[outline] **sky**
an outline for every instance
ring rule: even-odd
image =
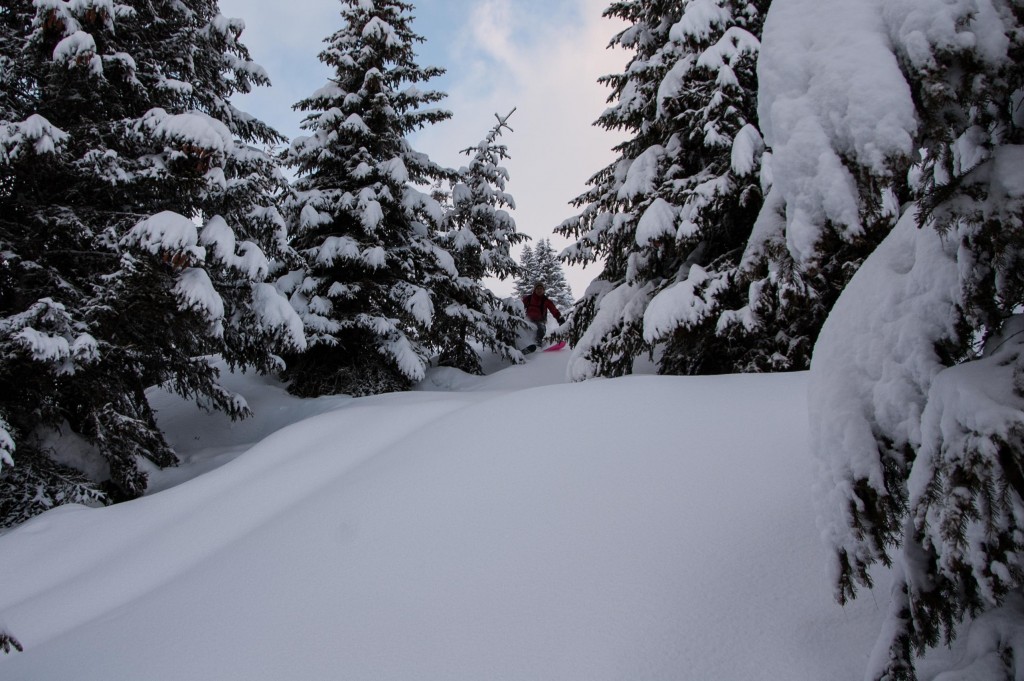
[[[559,223],[579,212],[569,202],[587,189],[587,180],[611,161],[619,135],[592,125],[607,105],[608,89],[596,82],[599,76],[623,71],[629,55],[606,47],[621,25],[602,16],[609,0],[420,0],[415,3],[413,29],[426,40],[417,50],[420,65],[445,67],[447,74],[426,84],[450,95],[441,105],[453,113],[453,118],[415,135],[412,144],[438,162],[457,167],[467,159],[458,152],[478,142],[496,122],[494,116],[517,109],[502,140],[508,145],[511,158],[505,163],[511,177],[507,190],[517,201],[513,215],[520,231],[536,239],[550,238],[558,251],[570,242],[552,232]],[[243,19],[247,27],[242,37],[254,60],[266,69],[274,85],[238,99],[237,105],[271,124],[290,139],[301,134],[301,115],[290,107],[325,83],[331,72],[316,59],[326,38],[341,26],[339,0],[304,0],[301,11],[278,0],[220,0],[222,14]],[[567,278],[577,298],[599,271],[599,264],[584,268],[566,268]],[[492,284],[498,294],[510,294],[513,282]]]

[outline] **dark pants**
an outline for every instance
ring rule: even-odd
[[[530,320],[535,326],[535,337],[534,344],[540,346],[543,341],[546,334],[547,326],[545,318],[538,320]]]

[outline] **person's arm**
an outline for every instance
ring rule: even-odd
[[[548,309],[553,315],[558,323],[561,324],[563,323],[563,319],[561,314],[550,299],[546,299],[546,305]]]

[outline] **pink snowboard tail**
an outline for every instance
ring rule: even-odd
[[[562,350],[567,345],[566,341],[561,341],[545,349],[544,352],[552,352]]]

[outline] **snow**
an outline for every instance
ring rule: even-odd
[[[184,461],[182,468],[153,472],[154,494],[110,508],[61,507],[0,537],[0,614],[26,652],[0,658],[0,676],[9,681],[50,678],[103,679],[441,679],[778,679],[815,681],[859,678],[878,625],[879,608],[866,597],[843,610],[834,604],[812,510],[804,374],[683,378],[643,376],[565,384],[566,352],[536,353],[525,363],[480,378],[450,369],[432,369],[418,391],[355,399],[343,397],[298,400],[269,378],[229,375],[225,387],[242,393],[257,416],[241,423],[195,410],[166,392],[150,391],[161,422]],[[888,582],[879,573],[879,600]]]
[[[225,312],[224,303],[214,286],[207,272],[203,268],[189,267],[182,270],[178,276],[174,286],[173,291],[181,309],[196,309],[210,322],[216,325],[223,319]]]
[[[407,184],[410,180],[410,175],[403,160],[398,156],[386,162],[380,164],[380,170],[382,174],[395,184]]]
[[[19,123],[7,123],[0,121],[0,161],[5,163],[18,158],[29,148],[36,154],[40,155],[53,153],[67,142],[69,138],[68,134],[53,125],[45,118],[38,114],[33,114],[24,121]]]
[[[369,268],[376,269],[382,268],[386,265],[387,253],[383,247],[377,246],[365,249],[361,254],[361,259]]]
[[[82,64],[88,64],[92,72],[97,73],[102,72],[102,59],[96,55],[96,44],[92,35],[83,31],[77,31],[58,42],[53,51],[52,57],[54,61],[66,63],[69,68]]]
[[[373,233],[384,218],[383,208],[377,200],[365,197],[360,197],[359,207],[361,224],[367,233]]]
[[[99,352],[97,343],[94,337],[87,333],[80,334],[72,342],[67,338],[44,333],[30,327],[26,327],[11,336],[35,361],[54,364],[58,375],[75,373],[79,364],[88,364],[98,358]],[[42,299],[40,303],[56,306],[63,311],[63,307],[49,299]]]
[[[880,495],[887,496],[873,424],[877,424],[898,449],[907,444],[920,445],[920,419],[930,383],[942,368],[934,343],[954,336],[954,301],[958,299],[955,253],[956,245],[943,240],[933,228],[917,229],[915,211],[908,211],[890,234],[863,265],[841,295],[819,337],[811,367],[810,395],[813,450],[822,455],[822,527],[828,541],[847,550],[850,556],[863,556],[866,549],[854,538],[847,496],[851,493],[847,478],[864,478]]]
[[[45,362],[63,361],[71,355],[70,345],[65,338],[42,333],[30,327],[25,327],[13,336],[36,361]]]
[[[758,158],[764,153],[765,145],[760,133],[754,125],[746,124],[736,135],[732,148],[731,163],[731,169],[737,176],[742,177],[750,174],[756,167]]]
[[[180,114],[170,114],[159,107],[146,112],[142,120],[144,125],[150,129],[156,138],[180,145],[190,145],[205,150],[224,153],[234,147],[234,139],[228,127],[220,121],[202,112],[196,111]]]
[[[361,116],[354,113],[349,115],[341,127],[350,132],[366,135],[372,134],[370,128],[366,125]],[[340,115],[341,111],[337,109],[333,109],[321,115],[321,123],[326,124],[330,119],[332,112],[336,112]]]
[[[0,469],[4,466],[14,466],[13,455],[15,451],[15,443],[9,432],[9,426],[4,419],[0,416]]]
[[[367,23],[362,34],[364,38],[372,38],[383,42],[386,47],[391,47],[404,44],[402,40],[398,35],[393,27],[385,21],[378,17],[372,17]]]
[[[811,256],[824,224],[831,220],[845,235],[854,236],[864,231],[859,218],[859,197],[854,177],[848,166],[851,162],[878,177],[888,177],[890,158],[911,156],[917,121],[909,87],[903,77],[882,17],[883,1],[849,2],[843,0],[784,0],[774,3],[766,19],[762,39],[763,49],[758,64],[759,92],[759,121],[766,145],[773,149],[772,164],[773,190],[785,196],[787,245],[798,261]]]
[[[707,39],[715,25],[723,25],[729,20],[729,13],[719,0],[692,0],[686,4],[682,19],[671,28],[670,39],[679,43],[684,43],[691,37],[699,39]]]
[[[201,260],[205,258],[205,249],[199,246],[199,237],[197,227],[193,221],[182,215],[172,211],[163,211],[138,222],[122,240],[127,245],[137,246],[155,255],[163,252],[178,253],[187,253]]]
[[[233,230],[222,216],[216,215],[210,218],[198,236],[198,242],[201,246],[211,249],[216,258],[227,265],[245,274],[250,280],[261,281],[266,278],[270,268],[270,263],[258,245],[250,241],[245,241],[236,246],[236,238]],[[236,253],[236,248],[241,254]]]
[[[652,294],[654,286],[649,282],[642,285],[627,283],[617,286],[603,280],[595,279],[587,290],[585,297],[594,297],[597,302],[597,313],[573,349],[568,369],[568,377],[575,382],[593,378],[598,375],[598,369],[590,356],[590,350],[600,345],[603,338],[614,332],[618,326],[634,323],[641,318]]]
[[[697,61],[697,65],[714,70],[726,69],[732,79],[728,81],[720,80],[724,77],[720,74],[718,83],[721,87],[725,85],[740,86],[730,68],[741,55],[746,54],[757,55],[760,49],[760,43],[755,36],[748,31],[736,26],[732,26],[727,29],[720,40],[701,54]]]
[[[391,338],[385,341],[378,350],[382,354],[390,356],[395,362],[399,370],[412,381],[422,381],[425,377],[426,368],[424,360],[417,351],[417,346],[403,333],[396,330],[392,330]]]
[[[991,0],[982,0],[976,3],[944,2],[922,2],[918,0],[898,0],[884,5],[884,16],[916,69],[935,64],[933,51],[975,48],[982,59],[996,65],[1008,62],[1008,41],[1003,24]]]
[[[1023,566],[987,559],[979,520],[968,527],[969,543],[943,546],[944,509],[925,498],[970,450],[997,456],[976,433],[1007,437],[1024,429],[1024,404],[1007,369],[1024,351],[1013,336],[978,360],[944,369],[934,343],[952,335],[960,278],[955,241],[918,227],[911,208],[847,287],[821,334],[810,373],[689,378],[640,376],[572,383],[596,373],[587,351],[619,325],[642,323],[646,341],[705,317],[721,279],[699,267],[654,297],[650,284],[600,290],[600,311],[574,351],[532,355],[527,362],[480,377],[426,366],[415,342],[397,331],[394,319],[364,315],[358,322],[389,336],[386,352],[419,387],[410,393],[300,400],[271,378],[231,373],[225,383],[256,416],[238,423],[200,411],[161,389],[148,392],[183,466],[152,471],[148,497],[109,508],[59,507],[0,537],[0,621],[27,649],[0,659],[3,679],[541,679],[852,679],[880,666],[891,634],[908,556],[897,557],[893,574],[875,564],[874,584],[843,610],[834,604],[836,546],[864,564],[878,561],[851,526],[851,481],[860,480],[887,496],[878,436],[919,452],[907,485],[914,518],[944,561],[959,561],[981,575],[988,599]],[[991,1],[775,0],[768,18],[759,68],[761,131],[747,125],[732,142],[732,171],[748,176],[761,155],[762,186],[769,192],[743,262],[784,239],[798,263],[811,255],[826,223],[850,238],[863,230],[857,172],[885,180],[897,160],[912,156],[919,122],[896,56],[926,70],[939,50],[976,46],[983,61],[1005,63],[1008,43]],[[200,233],[191,219],[168,211],[139,222],[124,242],[187,264],[211,254],[254,279],[251,291],[259,321],[303,347],[303,323],[275,286],[261,283],[270,265],[255,243],[238,243],[226,220],[214,215]],[[980,168],[968,182],[989,182],[993,204],[1024,196],[1024,147],[988,149],[980,130],[968,130],[954,145],[954,172]],[[966,651],[966,664],[932,680],[976,679],[1000,668],[992,640],[1021,644],[1022,601],[1014,595],[1006,607],[977,619],[947,657]],[[227,152],[235,143],[226,125],[200,112],[175,115],[154,108],[143,125],[183,153]],[[680,91],[695,65],[717,69],[719,85],[734,82],[733,58],[759,47],[753,35],[734,29],[698,60],[678,60],[659,86],[658,103]],[[722,192],[713,180],[696,187],[694,201],[681,213],[660,199],[638,208],[637,244],[694,233],[693,210]],[[69,137],[40,116],[0,126],[0,161],[57,151]],[[25,326],[15,338],[39,361],[88,363],[98,356],[95,338],[53,335]],[[218,326],[225,309],[205,270],[183,266],[174,291]],[[654,145],[619,170],[619,198],[636,199],[651,191],[667,152]],[[679,43],[706,36],[729,17],[716,0],[690,0],[670,36]],[[320,263],[357,259],[382,268],[385,252],[347,237],[329,237],[315,255]],[[71,31],[54,48],[55,60],[101,68],[91,35]],[[317,282],[292,274],[278,280],[305,314],[328,314],[332,301],[312,294]],[[366,233],[382,225],[382,197],[368,189],[352,200]],[[426,326],[434,316],[429,291],[409,288],[404,310]],[[426,193],[406,188],[401,206],[440,219],[442,207]],[[305,229],[331,222],[324,197],[311,195],[299,218]],[[409,170],[397,157],[375,168],[391,183],[407,182]],[[395,28],[374,17],[363,34],[396,45]],[[720,323],[753,324],[758,311],[748,306],[727,314]],[[14,443],[0,418],[0,464],[10,465]],[[896,217],[901,208],[891,188],[882,186],[883,215]],[[643,100],[629,82],[619,96],[622,111]],[[214,27],[228,38],[242,26],[217,17]],[[366,122],[353,113],[342,126],[366,134]],[[322,138],[298,138],[293,148],[315,150]],[[187,93],[190,85],[166,78],[159,86]],[[309,317],[310,327],[333,332],[332,321]],[[334,282],[328,295],[342,300],[350,289]],[[437,250],[439,263],[454,274],[452,256]],[[36,0],[37,7],[67,7],[57,0]],[[709,126],[708,143],[729,141]],[[344,94],[332,83],[315,96]],[[345,115],[331,108],[319,123]]]
[[[405,295],[400,296],[403,301],[403,306],[422,327],[430,328],[433,322],[434,308],[431,298],[430,292],[421,287],[409,285],[404,285]]]
[[[724,277],[711,275],[699,265],[692,265],[689,269],[686,279],[664,289],[653,298],[644,314],[643,330],[645,340],[651,343],[664,336],[671,333],[681,325],[689,327],[695,326],[708,317],[713,310],[714,304],[706,301],[714,301],[719,293],[728,283]],[[703,287],[704,293],[698,293]]]
[[[653,145],[642,153],[639,157],[632,162],[628,169],[625,180],[618,192],[619,198],[633,199],[640,195],[651,194],[654,190],[654,183],[658,177],[658,165],[664,155],[664,148],[659,145]]]
[[[1013,441],[1024,428],[1024,398],[1020,396],[1018,372],[1006,369],[1019,361],[1022,349],[1021,336],[1024,331],[1024,318],[1019,315],[1009,321],[1003,335],[982,358],[944,369],[936,375],[929,388],[926,406],[921,416],[921,447],[908,480],[911,509],[915,510],[930,545],[938,548],[940,565],[947,573],[968,566],[979,584],[982,598],[990,608],[999,604],[1001,594],[1014,586],[1013,574],[1019,574],[1022,560],[1016,552],[1002,552],[1003,562],[994,557],[992,527],[1012,527],[1024,512],[1024,505],[1016,494],[986,503],[984,490],[998,487],[1006,459],[1005,443]],[[963,514],[960,504],[929,503],[937,485],[946,495],[955,495],[979,510],[976,514]],[[981,492],[964,489],[964,470],[979,473]],[[961,541],[946,528],[959,523],[964,529],[966,541]]]
[[[302,320],[286,298],[280,293],[273,284],[257,282],[252,285],[252,295],[253,307],[263,328],[273,330],[280,330],[288,342],[289,347],[298,351],[304,350],[308,344],[304,334]]]
[[[646,209],[638,222],[635,239],[638,246],[647,246],[653,241],[674,235],[676,231],[675,221],[678,215],[678,210],[662,198],[658,196]]]

